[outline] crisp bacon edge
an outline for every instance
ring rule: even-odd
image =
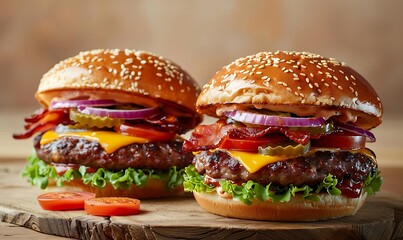
[[[238,138],[238,139],[247,138],[256,138],[266,136],[272,133],[279,133],[283,134],[292,141],[302,144],[306,144],[312,139],[317,139],[323,136],[325,133],[312,133],[308,131],[298,130],[291,129],[287,127],[274,126],[254,128],[256,127],[237,126],[237,125],[231,123],[227,123],[223,120],[219,120],[215,123],[210,125],[200,125],[195,128],[189,139],[184,142],[183,149],[184,152],[199,151],[207,150],[217,148],[225,137]]]

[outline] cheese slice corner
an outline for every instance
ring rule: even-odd
[[[41,138],[40,143],[42,145],[52,142],[59,138],[63,137],[68,136],[82,137],[92,141],[97,141],[108,154],[114,152],[118,149],[124,146],[135,143],[146,143],[150,141],[147,139],[138,137],[123,135],[119,133],[111,131],[94,131],[72,132],[66,132],[58,133],[52,130],[51,130],[44,133]]]

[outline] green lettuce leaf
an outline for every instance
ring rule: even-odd
[[[171,167],[168,171],[153,170],[147,169],[138,169],[130,168],[118,171],[112,171],[100,168],[95,172],[88,172],[86,166],[81,166],[77,169],[69,169],[61,175],[58,175],[56,169],[51,165],[37,158],[36,154],[32,154],[28,159],[28,162],[21,174],[22,176],[27,178],[30,183],[44,189],[48,186],[50,178],[56,181],[57,186],[62,186],[64,182],[68,182],[74,179],[82,179],[84,184],[90,184],[95,187],[102,188],[109,182],[115,189],[127,189],[134,185],[138,187],[145,187],[150,179],[157,179],[162,181],[165,183],[168,190],[172,190],[179,186],[183,185],[184,168],[179,170],[175,167]]]
[[[364,182],[364,186],[363,188],[365,192],[366,192],[370,195],[374,195],[376,192],[380,191],[380,188],[383,182],[383,178],[380,175],[380,173],[378,169],[376,172],[371,174],[367,176],[366,180]]]
[[[288,202],[299,193],[305,200],[318,201],[320,200],[318,193],[326,191],[329,195],[340,195],[341,191],[336,186],[338,182],[336,178],[330,174],[324,178],[321,183],[314,187],[306,185],[298,187],[292,185],[285,187],[276,186],[271,183],[265,186],[255,182],[249,181],[240,185],[234,184],[227,180],[220,180],[219,183],[223,191],[230,195],[235,199],[240,201],[247,205],[251,205],[254,199],[262,201],[270,200],[274,202]],[[194,191],[197,192],[211,192],[215,191],[215,187],[204,183],[204,177],[196,172],[195,167],[192,165],[185,168],[184,183],[184,190],[190,192]],[[364,190],[370,195],[378,191],[382,183],[382,180],[379,175],[379,170],[377,172],[368,176],[364,183]]]

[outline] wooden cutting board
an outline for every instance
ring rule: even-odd
[[[19,225],[41,232],[60,236],[84,239],[170,239],[174,238],[191,239],[330,239],[392,239],[403,238],[403,199],[392,194],[382,193],[368,199],[363,208],[354,216],[325,221],[302,223],[288,223],[261,221],[252,221],[226,218],[207,213],[200,208],[192,197],[158,200],[143,200],[141,206],[142,210],[141,214],[127,217],[98,217],[86,215],[83,211],[54,212],[42,210],[36,201],[36,196],[44,192],[31,186],[18,176],[24,165],[24,161],[0,161],[0,217],[2,221]]]

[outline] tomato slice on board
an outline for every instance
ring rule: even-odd
[[[227,137],[223,139],[219,147],[219,148],[231,150],[236,150],[252,152],[257,152],[259,146],[266,147],[269,145],[278,145],[285,142],[289,141],[288,138],[282,135],[277,134],[273,134],[266,137],[242,139],[232,138]]]
[[[140,200],[131,198],[121,197],[103,197],[99,198],[87,199],[85,202],[85,212],[92,215],[99,216],[122,216],[138,214],[140,211]]]
[[[168,132],[158,131],[148,126],[144,125],[121,124],[115,128],[116,131],[122,134],[127,135],[144,138],[148,139],[152,141],[164,141],[173,139],[176,135],[176,133],[174,132]]]
[[[346,150],[360,149],[365,148],[366,141],[366,137],[364,136],[356,135],[352,135],[348,133],[331,133],[333,134],[326,135],[316,140],[311,140],[311,146],[314,147],[333,148],[337,148],[341,149]]]
[[[45,210],[59,211],[70,210],[80,210],[84,209],[84,201],[87,199],[95,198],[95,193],[75,191],[73,192],[51,192],[43,194],[37,197],[37,200],[42,208]]]

